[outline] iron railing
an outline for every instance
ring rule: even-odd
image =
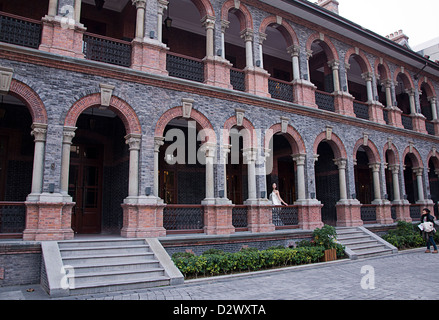
[[[11,44],[18,45],[31,48],[38,49],[41,43],[42,25],[40,21],[38,21],[18,16],[3,12],[0,12],[0,42],[5,42]]]
[[[420,220],[421,214],[421,209],[422,209],[420,204],[410,204],[410,216],[414,222]]]
[[[435,135],[435,131],[434,124],[433,122],[427,120],[426,122],[425,120],[426,129],[428,133],[428,134],[433,135]]]
[[[353,103],[354,113],[355,113],[357,118],[366,119],[364,120],[369,120],[369,105],[366,103],[358,101],[354,101]]]
[[[372,222],[376,222],[376,206],[374,205],[367,205],[365,204],[361,206],[361,220],[362,218],[363,222],[367,222],[371,223]]]
[[[408,115],[401,114],[402,120],[402,124],[404,128],[409,130],[413,130],[413,124],[412,117]]]
[[[396,208],[396,206],[392,205],[391,208],[391,216],[394,221],[397,219]]]
[[[316,103],[319,109],[328,111],[335,112],[335,110],[334,95],[330,93],[315,90],[315,97]]]
[[[26,208],[24,202],[0,202],[0,235],[11,234],[22,234],[25,228],[26,218]]]
[[[131,54],[132,50],[131,45],[129,42],[114,39],[102,36],[89,33],[85,33],[83,37],[83,52],[86,59],[107,63],[127,67],[131,67]]]
[[[174,53],[167,52],[167,66],[166,68],[170,76],[193,81],[200,82],[204,82],[204,65],[202,60]]]
[[[299,223],[298,214],[298,207],[296,206],[274,206],[272,209],[272,215],[273,215],[272,219],[273,223],[276,227],[276,229],[280,229],[287,228],[297,227]]]
[[[269,93],[270,93],[272,98],[289,102],[294,102],[293,88],[290,82],[283,81],[276,79],[270,78],[268,79]]]
[[[167,205],[163,211],[163,226],[167,231],[167,233],[179,233],[188,232],[192,233],[203,232],[204,224],[204,211],[203,206],[199,205]]]
[[[388,110],[384,109],[383,110],[383,118],[386,124],[389,124],[389,114]]]
[[[230,71],[230,81],[232,86],[234,90],[241,91],[245,91],[245,73],[241,70],[233,68]]]
[[[247,216],[248,211],[248,207],[245,205],[235,205],[232,210],[232,223],[236,230],[237,229],[247,229],[248,225],[248,214]]]

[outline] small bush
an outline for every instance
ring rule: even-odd
[[[387,234],[381,237],[386,241],[393,245],[399,249],[405,249],[421,247],[425,244],[425,242],[416,226],[411,223],[402,221],[398,221],[397,228],[393,230],[389,230]]]

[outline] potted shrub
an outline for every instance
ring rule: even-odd
[[[330,226],[325,224],[321,229],[318,228],[313,231],[313,239],[316,245],[324,247],[325,251],[324,252],[324,258],[323,258],[325,262],[332,261],[337,259],[337,254],[336,231],[335,227]]]

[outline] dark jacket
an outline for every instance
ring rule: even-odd
[[[434,227],[435,225],[434,218],[435,217],[430,214],[423,214],[421,217],[421,223],[428,222],[432,222]],[[426,239],[427,238],[430,236],[433,236],[435,232],[434,231],[430,232],[427,232],[421,231],[422,236]]]

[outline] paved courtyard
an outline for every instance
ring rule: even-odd
[[[172,287],[165,287],[113,293],[99,294],[63,298],[63,300],[435,300],[439,299],[439,254],[425,254],[423,249],[416,249],[388,256],[384,256],[355,261],[344,260],[328,263],[287,268],[280,271],[267,271],[248,274],[244,276],[230,276],[186,281],[184,285]],[[38,285],[36,290],[31,293],[19,288],[14,289],[0,288],[0,299],[49,299]]]

